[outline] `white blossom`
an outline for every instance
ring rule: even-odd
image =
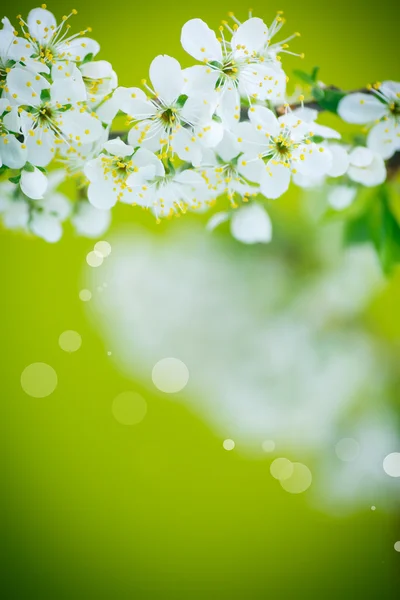
[[[355,93],[345,96],[339,103],[338,112],[342,119],[350,123],[361,124],[370,124],[375,123],[370,130],[367,139],[367,145],[369,149],[380,154],[383,159],[389,159],[396,151],[400,150],[400,83],[392,81],[386,81],[381,84],[377,84],[371,87],[371,94]]]
[[[220,38],[200,19],[192,19],[182,27],[181,42],[184,49],[203,65],[190,67],[184,71],[187,94],[194,91],[211,92],[216,89],[219,93],[218,113],[223,121],[231,125],[240,118],[240,97],[246,98],[249,102],[268,99],[272,101],[284,100],[286,77],[278,61],[265,60],[263,53],[268,44],[268,28],[260,18],[250,18],[233,31],[228,25],[228,30],[232,35],[230,41],[223,36],[224,25],[220,27]]]
[[[125,143],[118,138],[107,142],[103,146],[103,150],[98,157],[87,162],[84,169],[84,173],[89,181],[88,198],[92,205],[99,209],[109,209],[119,201],[133,203],[134,199],[146,185],[147,181],[152,180],[157,176],[163,177],[164,169],[162,162],[150,151],[144,148],[140,148],[135,152],[132,146]]]
[[[80,201],[75,205],[71,218],[71,222],[79,235],[89,238],[98,238],[108,230],[111,220],[111,211],[107,210],[101,210],[96,208],[86,201]]]
[[[29,198],[25,193],[38,188],[38,182],[33,180],[37,178],[39,172],[36,168],[33,172],[23,171],[21,178],[20,186],[7,181],[0,184],[0,211],[3,215],[3,221],[5,226],[10,229],[21,229],[32,233],[48,242],[53,243],[59,241],[62,235],[62,222],[66,220],[70,213],[71,207],[69,200],[56,189],[64,178],[64,173],[60,171],[53,171],[48,176],[48,183],[46,178],[46,187],[42,193],[42,198],[38,199]]]
[[[58,78],[51,84],[42,76],[22,67],[14,68],[10,73],[7,80],[9,100],[16,106],[21,107],[20,115],[27,148],[29,162],[38,166],[47,166],[52,159],[58,144],[68,143],[72,141],[93,142],[102,135],[102,124],[95,114],[87,112],[86,108],[79,103],[85,99],[86,93],[79,71],[72,65],[77,78]]]
[[[350,163],[347,173],[350,179],[367,187],[371,187],[379,185],[385,181],[387,173],[384,161],[381,155],[367,148],[357,146],[349,154],[349,159]]]
[[[238,163],[244,176],[251,181],[259,182],[261,193],[268,198],[274,199],[279,197],[288,189],[292,174],[299,173],[307,177],[312,177],[317,174],[324,177],[332,166],[333,159],[329,148],[312,141],[314,123],[304,121],[297,116],[295,112],[289,112],[278,119],[270,109],[258,105],[250,108],[249,115],[250,122],[240,123],[237,129],[238,141],[244,153],[239,159]]]

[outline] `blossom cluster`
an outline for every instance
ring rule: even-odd
[[[18,32],[5,17],[0,35],[0,167],[9,180],[0,184],[0,209],[5,227],[20,227],[53,242],[61,238],[61,224],[68,216],[80,234],[99,235],[109,223],[109,210],[119,202],[152,210],[157,220],[194,210],[207,211],[222,196],[228,199],[229,210],[212,216],[209,229],[234,215],[231,224],[233,235],[245,243],[271,240],[272,228],[262,200],[279,198],[293,184],[307,189],[335,179],[338,183],[327,196],[332,206],[340,210],[352,202],[359,186],[377,186],[386,180],[385,161],[400,149],[400,84],[391,81],[373,85],[368,92],[343,95],[336,112],[350,123],[372,124],[365,145],[352,146],[341,141],[341,133],[318,123],[318,111],[306,104],[301,93],[294,107],[287,93],[287,77],[281,61],[297,33],[275,42],[285,20],[279,12],[270,26],[251,14],[243,23],[230,13],[230,21],[223,21],[217,33],[198,17],[182,25],[181,46],[198,64],[183,69],[176,58],[159,54],[150,65],[149,80],[142,79],[140,87],[120,87],[110,62],[94,59],[100,48],[88,35],[90,28],[71,35],[70,20],[78,11],[73,10],[58,23],[45,5],[30,12],[26,21],[18,15]],[[54,163],[62,164],[61,172],[76,179],[81,200],[73,205],[56,190],[61,181],[47,168]],[[126,115],[127,132],[117,137],[110,132],[116,114]]]

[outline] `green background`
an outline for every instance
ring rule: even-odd
[[[78,299],[85,257],[94,241],[77,238],[68,227],[62,241],[52,247],[41,240],[0,230],[1,282],[0,310],[3,315],[1,353],[3,475],[2,480],[2,596],[8,600],[42,599],[195,599],[334,598],[398,598],[400,559],[392,544],[400,535],[397,517],[365,508],[351,517],[332,517],[310,508],[306,495],[294,496],[284,493],[269,475],[270,458],[252,461],[222,449],[222,440],[183,406],[124,378],[112,363],[96,329],[88,323],[85,305]],[[307,55],[305,59],[284,58],[284,69],[321,67],[321,80],[351,90],[376,80],[399,79],[398,38],[399,11],[392,1],[287,2],[282,5],[253,1],[254,14],[271,22],[276,9],[284,9],[287,22],[282,35],[299,30],[302,35],[292,46]],[[147,74],[151,59],[161,52],[173,55],[187,67],[191,62],[179,45],[180,28],[188,18],[200,17],[216,27],[229,9],[244,20],[247,7],[241,2],[168,3],[157,0],[137,3],[80,2],[75,29],[90,25],[102,48],[99,58],[111,61],[123,86],[137,85]],[[60,383],[52,396],[33,400],[20,389],[20,374],[28,364],[43,361],[54,366]],[[120,426],[111,416],[111,400],[127,388],[144,394],[150,408],[144,422],[133,428]],[[398,275],[374,312],[381,333],[397,342],[400,338],[400,284]],[[112,232],[118,231],[119,224],[138,219],[161,236],[168,223],[157,228],[151,216],[127,207],[114,209]],[[77,330],[83,337],[82,349],[69,356],[58,347],[58,336],[67,329]],[[297,195],[296,190],[276,208],[277,219],[290,222]],[[33,7],[32,3],[19,1],[1,8],[10,18]],[[60,2],[47,5],[59,17],[73,8]]]

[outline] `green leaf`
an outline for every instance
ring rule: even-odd
[[[400,262],[400,228],[390,209],[389,200],[386,187],[383,187],[381,195],[382,209],[382,213],[380,233],[377,246],[378,253],[383,269],[385,273],[390,273],[395,264]]]
[[[50,90],[47,88],[41,90],[40,97],[42,101],[46,101],[50,100]]]
[[[34,171],[34,167],[31,163],[27,162],[23,168],[25,171],[32,172]]]
[[[324,100],[325,94],[324,90],[317,86],[314,86],[312,90],[312,93],[316,101],[320,104]]]
[[[178,97],[177,102],[178,106],[183,107],[186,102],[188,98],[188,96],[184,94],[183,94]]]
[[[313,92],[315,98],[319,104],[324,110],[332,112],[336,114],[338,107],[340,101],[346,94],[340,90],[333,90],[328,88],[324,88],[322,97],[317,97],[314,93],[316,89],[321,89],[316,87]]]
[[[0,168],[0,176],[4,174],[8,169],[8,167],[7,166],[3,164]]]
[[[297,70],[293,70],[293,74],[307,84],[312,86],[316,83],[312,76],[303,71],[299,70],[295,69]]]
[[[317,66],[313,68],[311,75],[311,77],[316,84],[317,80],[317,79],[319,71],[319,67]]]
[[[344,232],[344,241],[345,245],[355,245],[370,242],[371,240],[370,226],[368,216],[366,212],[356,218],[351,220],[347,222]]]
[[[18,175],[14,177],[10,177],[9,180],[11,183],[18,184],[21,178],[21,174]]]
[[[94,55],[92,54],[94,53],[88,53],[81,62],[81,64],[85,64],[93,60]]]

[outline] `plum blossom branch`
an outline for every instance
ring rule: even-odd
[[[317,186],[329,188],[328,201],[336,211],[349,205],[362,187],[380,188],[386,180],[395,178],[399,169],[400,133],[400,83],[388,81],[350,92],[319,83],[317,67],[310,73],[294,71],[311,92],[292,98],[287,91],[288,78],[282,64],[285,53],[303,57],[302,52],[293,52],[288,45],[300,36],[297,32],[282,38],[281,30],[286,20],[279,11],[270,25],[251,13],[243,22],[230,12],[216,32],[198,17],[182,25],[181,45],[195,63],[184,70],[176,59],[166,54],[155,57],[150,66],[148,79],[142,79],[140,86],[121,87],[110,62],[96,59],[101,46],[89,36],[91,27],[72,34],[70,23],[78,12],[74,9],[59,20],[44,5],[29,12],[27,19],[17,15],[18,31],[5,16],[0,34],[0,166],[0,211],[5,227],[27,230],[53,243],[63,234],[61,224],[69,218],[80,234],[96,235],[109,225],[110,209],[121,202],[153,212],[157,221],[190,211],[206,211],[221,201],[229,206],[213,220],[213,227],[231,217],[236,208],[234,229],[246,243],[271,240],[272,226],[261,200],[280,198],[292,184],[306,189]],[[332,111],[344,121],[362,126],[359,141],[343,140],[340,132],[317,122],[320,111]],[[57,190],[67,175],[76,181],[78,200],[74,205]],[[126,131],[111,131],[116,115],[126,115]],[[56,179],[49,165],[60,165]]]

